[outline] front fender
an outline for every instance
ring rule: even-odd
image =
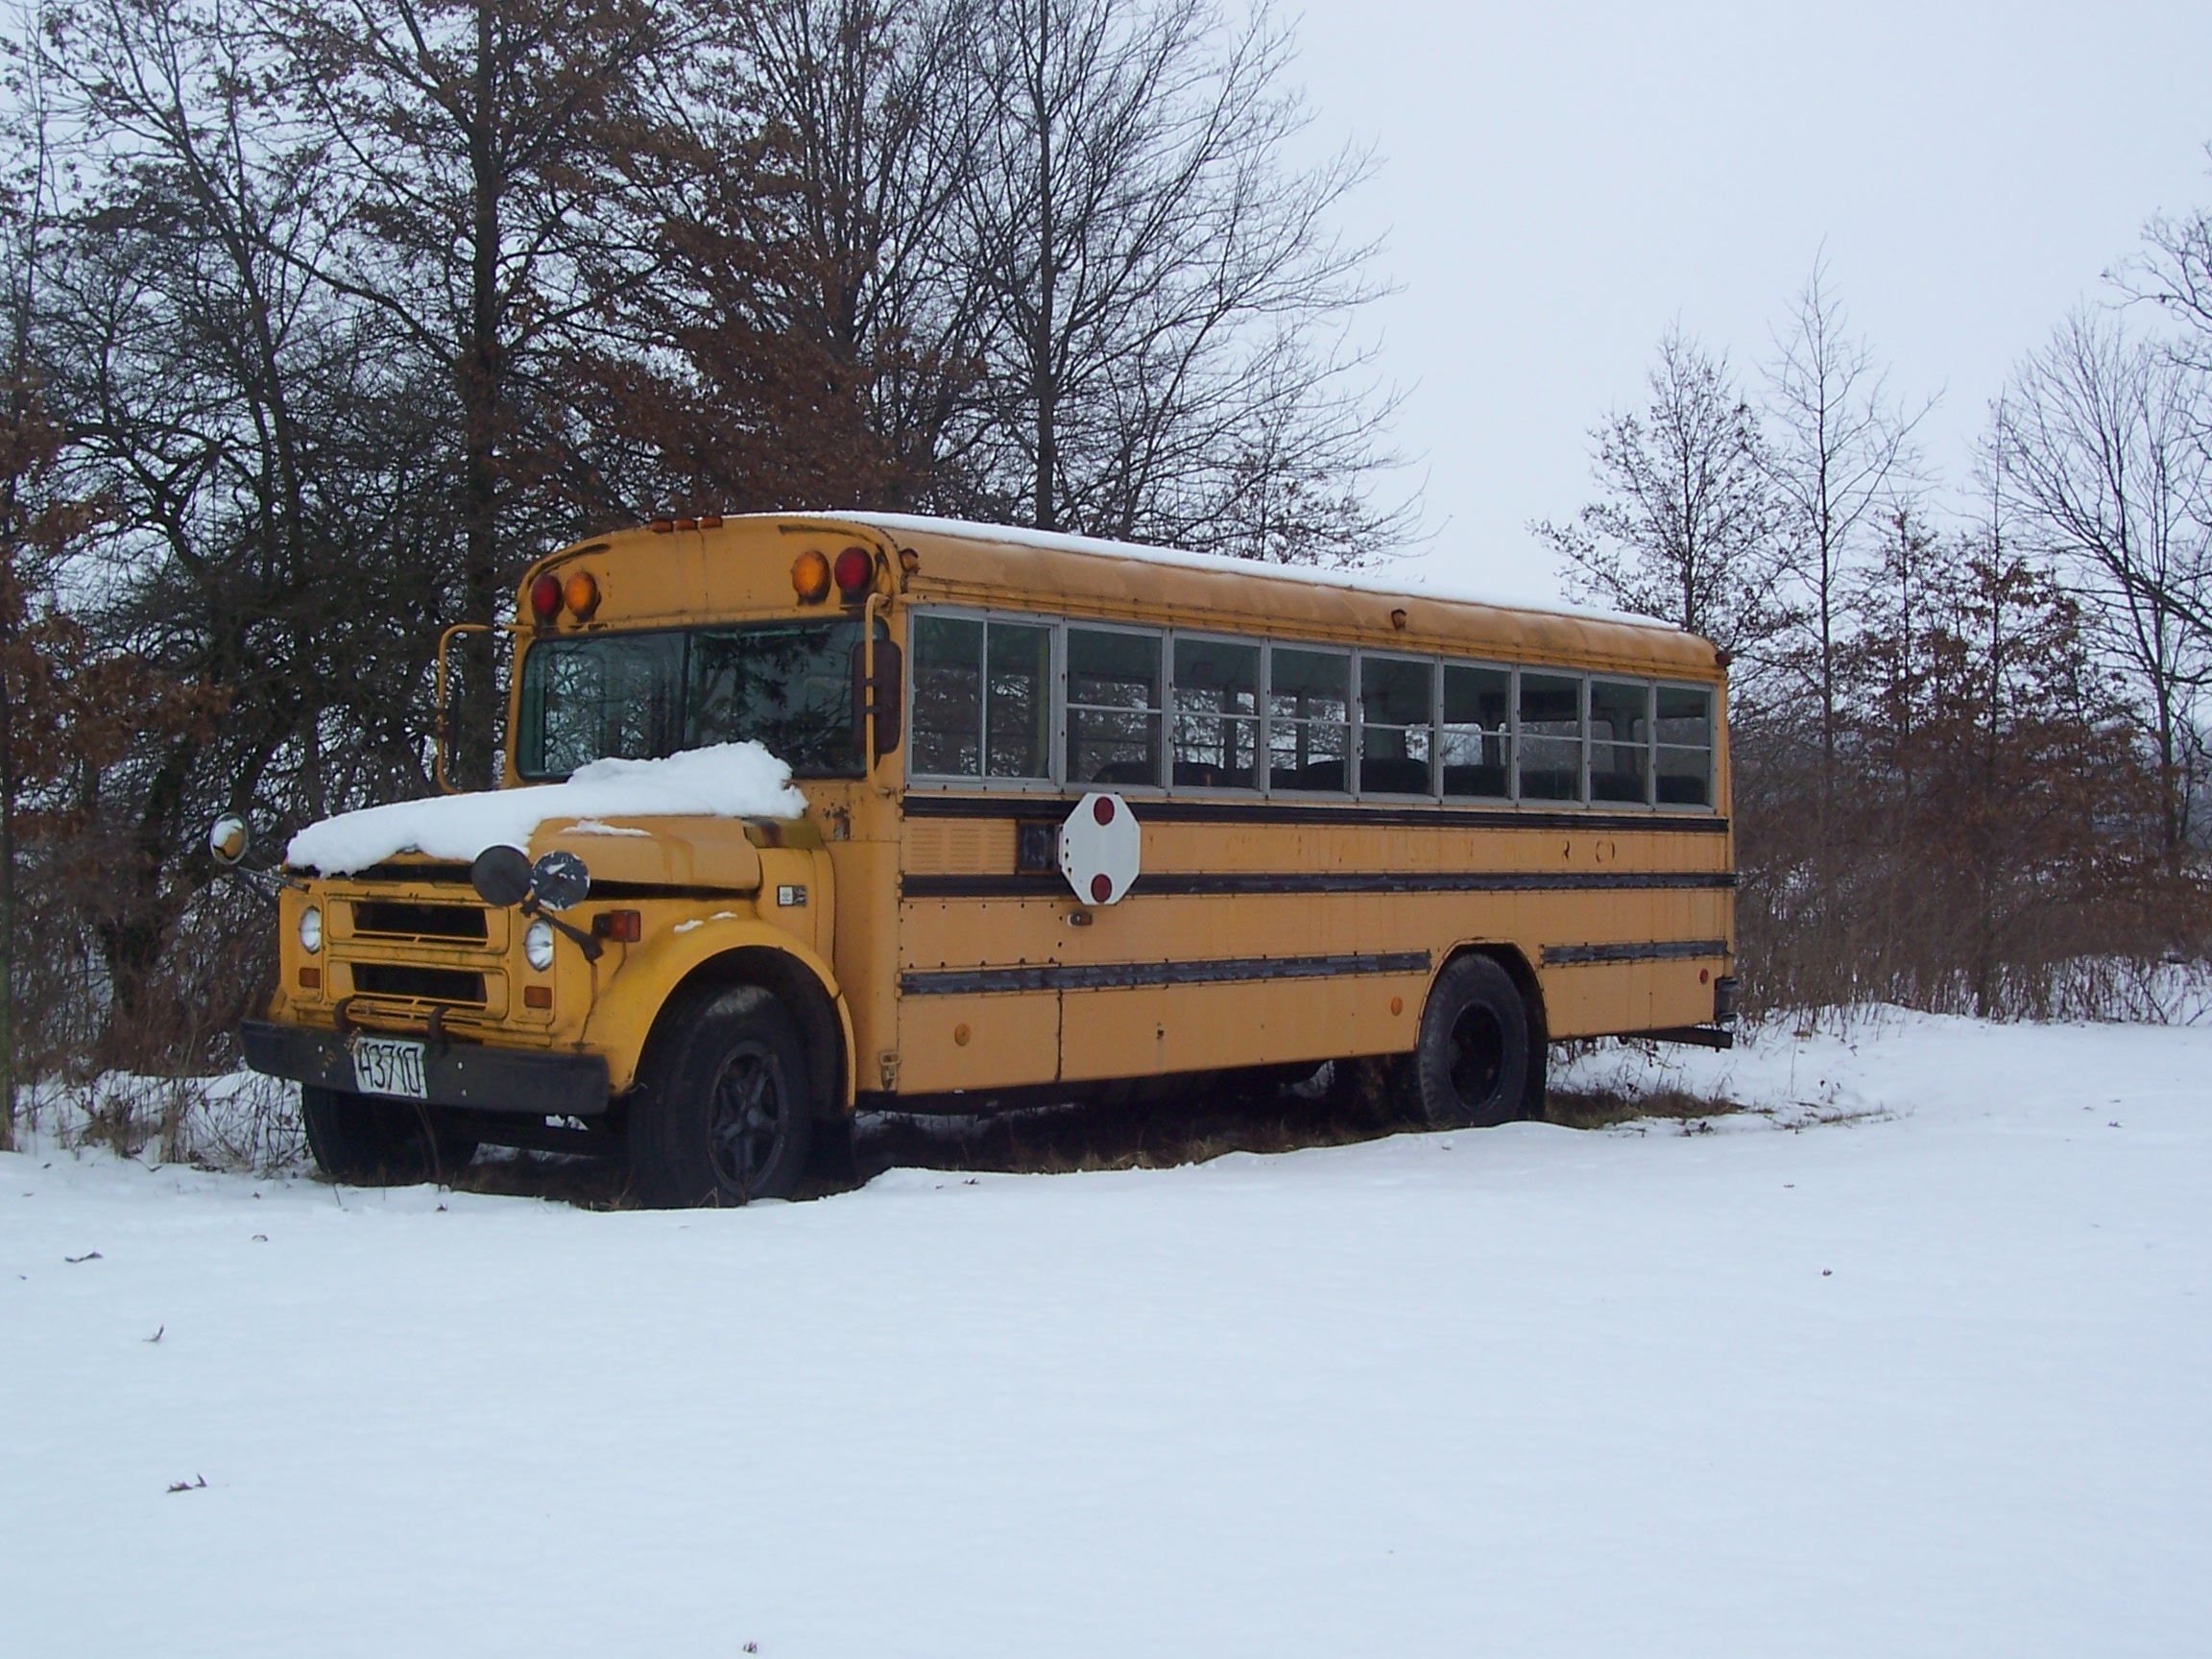
[[[607,1057],[611,1094],[619,1094],[633,1088],[645,1041],[665,1002],[691,974],[715,958],[741,949],[771,950],[802,967],[819,984],[836,1014],[844,1050],[844,1106],[853,1105],[857,1073],[852,1017],[830,966],[794,935],[749,916],[731,916],[664,930],[646,943],[632,948],[597,996],[584,1028],[583,1046]]]

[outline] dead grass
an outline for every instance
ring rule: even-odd
[[[620,1158],[581,1156],[488,1146],[466,1167],[445,1172],[445,1184],[456,1191],[567,1203],[578,1208],[598,1211],[637,1208],[628,1191],[627,1172]]]
[[[958,1116],[864,1113],[855,1125],[854,1162],[860,1185],[893,1168],[922,1168],[957,1173],[1051,1174],[1189,1166],[1238,1152],[1271,1154],[1368,1142],[1418,1127],[1386,1105],[1373,1076],[1356,1074],[1291,1088],[1234,1081],[1199,1089],[1179,1099],[1148,1102],[1081,1101]],[[447,1173],[447,1184],[459,1191],[565,1203],[596,1212],[635,1208],[620,1160],[487,1147],[468,1167]],[[1599,1088],[1551,1091],[1543,1120],[1572,1129],[1598,1130],[1647,1118],[1678,1122],[1685,1133],[1698,1133],[1707,1119],[1743,1110],[1734,1102],[1667,1088],[1647,1094]],[[849,1182],[810,1174],[797,1195],[805,1200],[852,1190]]]
[[[1161,1168],[1202,1163],[1235,1152],[1276,1153],[1370,1141],[1409,1127],[1360,1097],[1323,1092],[1230,1088],[1204,1092],[1179,1102],[1147,1104],[1073,1103],[959,1118],[874,1113],[862,1119],[856,1139],[857,1161],[863,1180],[891,1167],[917,1166],[956,1171],[1047,1174],[1134,1168]]]
[[[1738,1114],[1744,1110],[1741,1104],[1719,1096],[1701,1095],[1671,1087],[1641,1094],[1602,1088],[1549,1091],[1546,1103],[1545,1121],[1577,1130],[1598,1130],[1647,1119],[1677,1120],[1688,1126],[1714,1118]]]

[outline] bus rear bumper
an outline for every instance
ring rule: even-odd
[[[533,1117],[591,1118],[605,1114],[609,1103],[609,1071],[604,1058],[595,1055],[547,1054],[445,1042],[426,1044],[422,1066],[427,1104]],[[315,1086],[353,1093],[356,1081],[347,1038],[333,1032],[261,1021],[245,1021],[240,1027],[246,1062],[253,1070]]]

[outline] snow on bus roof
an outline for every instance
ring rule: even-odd
[[[832,513],[792,513],[776,516],[788,518],[820,518],[863,525],[890,532],[969,538],[1016,547],[1086,554],[1245,575],[1258,574],[1317,586],[1386,596],[1475,604],[1514,612],[1570,616],[1679,635],[1687,632],[1660,619],[1602,608],[1563,603],[1538,604],[1444,585],[1394,587],[1376,581],[1377,571],[1256,562],[1228,556],[982,522],[865,511]]]
[[[805,811],[805,798],[791,785],[789,765],[751,740],[710,746],[653,759],[602,758],[581,767],[565,782],[476,792],[384,805],[340,814],[299,830],[287,846],[285,863],[329,876],[353,874],[409,851],[439,859],[469,862],[494,844],[525,848],[541,823],[567,818],[586,833],[623,833],[601,819],[677,816],[798,818]]]

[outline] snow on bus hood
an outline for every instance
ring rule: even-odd
[[[527,847],[538,827],[552,819],[572,819],[592,832],[609,832],[596,819],[684,816],[796,818],[805,814],[805,799],[790,782],[790,767],[755,741],[711,746],[652,760],[600,759],[578,769],[565,782],[471,793],[388,805],[345,813],[310,826],[292,837],[286,852],[286,864],[330,875],[349,875],[406,851],[467,863],[491,845]]]

